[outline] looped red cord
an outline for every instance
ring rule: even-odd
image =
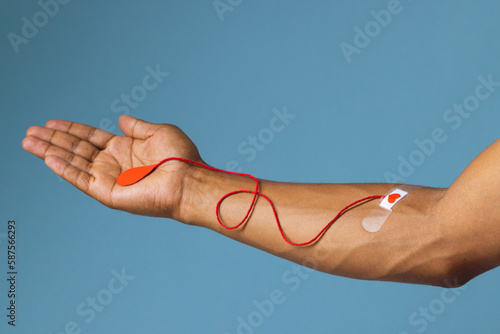
[[[226,229],[235,229],[241,226],[248,219],[258,197],[260,196],[267,200],[269,203],[273,212],[279,231],[284,240],[291,245],[296,246],[304,246],[312,244],[320,238],[341,215],[350,208],[356,204],[377,198],[383,198],[385,195],[374,195],[365,197],[357,200],[349,204],[341,210],[338,213],[331,221],[327,223],[317,235],[308,241],[300,243],[290,241],[286,236],[283,230],[273,203],[267,196],[259,192],[259,182],[257,178],[249,174],[227,171],[202,164],[197,162],[182,158],[171,157],[163,160],[156,165],[155,169],[167,161],[176,160],[192,164],[214,171],[230,174],[249,177],[254,180],[256,184],[255,190],[238,190],[230,192],[221,197],[216,206],[216,217],[219,224]],[[247,193],[254,194],[251,204],[244,218],[237,224],[233,226],[228,226],[223,223],[220,217],[220,207],[223,201],[227,198],[238,193]]]

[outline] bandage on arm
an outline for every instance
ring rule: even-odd
[[[392,190],[381,198],[377,206],[370,211],[367,216],[363,218],[362,225],[366,231],[371,232],[378,232],[381,228],[392,212],[393,208],[401,201],[408,197],[411,192],[421,188],[420,186],[410,185],[401,185],[396,188]]]

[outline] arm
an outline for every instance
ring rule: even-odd
[[[127,116],[121,116],[119,125],[126,136],[120,137],[80,124],[63,121],[49,121],[45,128],[33,127],[29,129],[22,147],[44,160],[51,169],[81,190],[110,207],[138,214],[168,217],[192,225],[206,227],[239,241],[273,254],[327,273],[362,279],[371,279],[445,286],[446,281],[461,285],[471,278],[498,265],[500,247],[496,246],[500,236],[493,228],[498,212],[494,204],[498,199],[498,167],[499,146],[498,141],[479,156],[449,189],[421,188],[397,205],[381,230],[375,233],[365,232],[360,222],[375,205],[375,201],[353,208],[340,217],[318,242],[310,246],[298,247],[287,244],[279,233],[269,204],[259,197],[246,226],[236,230],[226,230],[215,219],[215,204],[225,193],[242,189],[252,190],[255,184],[249,178],[212,171],[175,161],[168,162],[148,177],[129,187],[116,186],[115,180],[119,173],[131,167],[153,164],[165,158],[175,156],[203,163],[194,144],[177,127],[147,123]],[[261,180],[260,192],[272,199],[287,237],[293,241],[299,242],[311,239],[341,208],[357,199],[371,195],[382,194],[397,186],[392,184],[305,184],[283,183]],[[234,225],[242,219],[252,199],[252,194],[237,194],[222,203],[221,214],[226,225]],[[493,200],[474,206],[479,201],[478,194],[486,192]]]
[[[252,189],[253,183],[245,177],[228,175],[197,168],[190,175],[180,220],[186,223],[211,229],[226,236],[254,247],[314,269],[336,275],[362,279],[395,281],[438,285],[444,284],[443,280],[453,274],[447,258],[441,258],[442,251],[436,218],[436,205],[446,192],[442,189],[423,188],[411,193],[406,200],[399,202],[381,230],[375,233],[369,233],[362,228],[361,221],[377,204],[377,200],[359,205],[343,214],[317,242],[309,246],[300,247],[289,245],[281,237],[270,206],[265,200],[259,198],[250,218],[243,229],[227,230],[217,222],[214,212],[215,203],[226,193],[239,189]],[[294,242],[301,242],[312,239],[343,207],[357,199],[376,194],[385,194],[397,184],[307,184],[285,183],[261,180],[260,192],[272,199],[287,238]],[[244,216],[252,199],[252,194],[240,194],[227,199],[221,206],[221,215],[226,225],[236,225]]]

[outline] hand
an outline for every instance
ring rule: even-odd
[[[179,157],[203,163],[195,145],[179,128],[173,125],[149,123],[126,115],[119,117],[119,125],[125,136],[118,136],[90,126],[69,121],[53,120],[47,122],[45,127],[33,126],[28,129],[22,144],[24,149],[42,159],[58,175],[82,191],[108,207],[142,215],[173,218],[178,217],[182,200],[185,181],[192,165],[178,161],[170,161],[163,164],[146,178],[131,186],[123,187],[116,184],[116,178],[121,172],[134,167],[154,164],[168,157]]]

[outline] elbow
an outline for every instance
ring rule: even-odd
[[[446,288],[459,288],[464,286],[474,277],[471,277],[465,273],[459,272],[461,273],[452,272],[454,273],[449,273],[445,275],[442,275],[437,283],[438,284],[432,284],[430,285],[435,285],[439,287]]]
[[[442,265],[441,270],[438,271],[436,284],[432,284],[440,287],[447,288],[458,288],[463,287],[474,278],[484,271],[478,271],[476,267],[472,264],[468,263],[462,259],[449,259]]]

